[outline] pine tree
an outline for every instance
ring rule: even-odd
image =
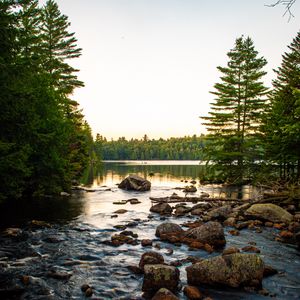
[[[267,154],[266,158],[279,165],[280,176],[285,179],[294,177],[299,179],[300,173],[300,102],[299,98],[300,82],[300,31],[288,47],[289,51],[283,54],[281,66],[276,71],[277,77],[273,82],[274,89],[271,98],[271,108],[270,113],[267,117],[265,126],[264,126],[268,143],[267,146]]]
[[[44,56],[43,62],[45,70],[51,75],[53,86],[57,89],[65,94],[71,94],[76,87],[81,87],[84,85],[82,81],[78,80],[76,73],[78,70],[69,65],[66,60],[77,58],[81,55],[82,49],[77,47],[77,40],[74,35],[74,33],[69,33],[68,30],[70,23],[67,16],[63,15],[60,11],[56,2],[52,0],[48,0],[42,10],[42,49]]]
[[[233,181],[242,181],[245,176],[250,176],[244,171],[255,165],[254,161],[259,158],[260,147],[258,142],[259,138],[262,114],[266,104],[266,99],[267,89],[260,80],[267,73],[262,70],[266,64],[266,60],[262,57],[258,57],[258,53],[255,49],[252,41],[249,37],[245,38],[241,37],[236,39],[235,46],[228,54],[229,61],[226,67],[218,67],[218,70],[222,73],[221,82],[214,85],[215,90],[211,93],[217,97],[211,105],[211,110],[208,117],[202,117],[209,133],[210,142],[207,146],[206,151],[206,159],[212,162],[225,179]]]

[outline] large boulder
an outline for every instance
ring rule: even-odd
[[[208,222],[198,227],[188,230],[185,235],[186,237],[194,239],[200,242],[205,244],[206,243],[217,248],[219,247],[223,247],[226,243],[224,232],[224,230],[221,224],[217,222]]]
[[[179,233],[183,232],[183,229],[177,224],[169,222],[170,223],[163,223],[159,225],[156,229],[156,231],[155,235],[158,237],[159,237],[164,234]]]
[[[151,182],[139,176],[135,175],[130,175],[124,179],[119,185],[118,187],[122,189],[129,190],[143,191],[147,191],[150,190],[151,186]]]
[[[179,298],[175,296],[172,292],[165,288],[160,288],[162,289],[159,289],[151,300],[179,300]]]
[[[248,208],[245,213],[245,216],[256,219],[262,219],[266,221],[277,222],[289,223],[293,220],[293,216],[288,212],[284,209],[274,204],[255,204]]]
[[[167,203],[159,203],[154,205],[150,208],[151,213],[152,212],[159,213],[159,214],[164,215],[168,215],[172,213],[172,207]]]
[[[179,276],[179,271],[176,267],[160,264],[150,265],[148,264],[144,266],[144,277],[142,289],[145,292],[155,293],[157,291],[161,288],[165,288],[173,292],[178,292]]]
[[[246,254],[236,253],[228,255],[215,257],[204,260],[186,268],[188,283],[192,285],[206,285],[217,286],[222,285],[236,288],[243,286],[250,286],[260,288],[264,270],[264,264],[261,258],[255,254]]]

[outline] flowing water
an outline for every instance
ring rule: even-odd
[[[215,252],[210,254],[202,250],[190,251],[186,245],[178,246],[162,242],[155,237],[155,228],[163,222],[159,215],[150,213],[151,202],[149,197],[160,197],[169,196],[175,192],[180,195],[185,195],[175,187],[183,187],[193,180],[197,181],[197,195],[204,191],[215,197],[238,198],[243,199],[259,197],[260,191],[249,186],[237,189],[213,185],[200,186],[198,179],[204,169],[196,162],[124,162],[106,162],[100,171],[91,170],[86,179],[88,187],[87,191],[75,191],[72,197],[64,197],[59,199],[49,198],[39,200],[11,202],[0,207],[0,227],[19,227],[23,229],[23,237],[14,239],[1,237],[0,242],[0,290],[16,285],[23,289],[25,284],[20,282],[20,276],[26,275],[31,276],[30,282],[21,295],[11,299],[86,299],[80,288],[85,283],[93,287],[93,295],[90,299],[142,299],[142,276],[134,274],[127,269],[128,265],[138,265],[141,256],[145,251],[152,250],[160,252],[167,263],[185,259],[189,256],[205,258],[220,254]],[[275,299],[300,299],[300,262],[299,251],[292,245],[278,243],[274,239],[275,229],[266,228],[259,234],[249,230],[242,230],[239,236],[231,236],[228,232],[229,228],[225,228],[227,245],[241,248],[248,245],[249,241],[255,241],[257,246],[261,251],[260,255],[266,263],[278,269],[279,273],[263,280],[263,285]],[[124,225],[129,230],[138,235],[138,240],[152,239],[154,246],[145,248],[140,245],[123,245],[119,247],[113,247],[105,243],[114,234],[121,231],[114,228],[117,225]],[[118,189],[117,184],[130,173],[141,175],[151,181],[153,187],[147,192],[133,192]],[[213,299],[267,299],[258,293],[227,289],[205,289]],[[32,228],[26,224],[33,219],[51,222],[52,227]],[[123,200],[136,197],[142,203],[138,204],[113,205],[114,201]],[[67,279],[60,279],[49,277],[51,271],[72,275]],[[185,263],[179,268],[182,286],[186,284],[185,268],[190,263]],[[180,224],[195,218],[187,217],[176,218],[172,216],[167,220]],[[113,212],[121,208],[127,209],[127,213],[117,215]],[[181,299],[186,299],[181,291],[177,296]]]

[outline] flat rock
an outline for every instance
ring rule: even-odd
[[[144,270],[144,266],[148,264],[154,265],[155,264],[162,264],[164,263],[164,259],[162,255],[160,253],[152,251],[147,251],[149,252],[145,252],[141,257],[139,264],[139,268],[143,270]]]
[[[293,216],[287,211],[279,206],[278,206],[274,204],[266,203],[268,204],[255,204],[246,210],[245,215],[252,218],[259,219],[263,219],[264,221],[277,222],[289,223],[293,220]]]

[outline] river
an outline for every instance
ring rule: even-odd
[[[178,246],[162,242],[155,237],[155,228],[163,222],[160,216],[149,212],[151,205],[150,197],[160,197],[169,196],[175,192],[180,195],[184,195],[182,191],[175,188],[186,186],[192,180],[196,180],[197,194],[208,192],[211,197],[239,198],[244,199],[259,197],[261,191],[250,186],[240,188],[226,187],[219,185],[200,185],[198,179],[203,169],[196,161],[181,162],[105,162],[100,170],[91,170],[85,178],[87,191],[74,191],[72,197],[62,197],[58,199],[49,197],[39,200],[11,202],[0,207],[0,227],[21,227],[26,235],[25,239],[8,240],[7,238],[0,238],[0,289],[12,284],[22,287],[24,283],[20,283],[20,275],[31,276],[31,288],[25,287],[25,291],[19,299],[86,299],[80,288],[85,283],[93,287],[93,299],[141,299],[142,276],[131,273],[128,269],[127,265],[138,265],[141,255],[148,250],[159,251],[164,257],[166,262],[184,259],[191,255],[204,258],[220,254],[215,252],[210,254],[202,250],[190,251],[186,245]],[[300,291],[300,261],[299,252],[294,246],[280,243],[274,240],[276,229],[264,228],[261,234],[248,230],[242,230],[239,236],[233,236],[228,233],[229,228],[225,228],[227,245],[242,248],[253,240],[261,251],[260,255],[266,263],[271,265],[279,271],[277,275],[264,279],[263,286],[277,299],[299,299]],[[137,245],[123,245],[119,247],[113,247],[105,243],[112,235],[120,231],[113,226],[122,225],[138,235],[138,239],[152,239],[155,246],[148,248]],[[149,192],[136,192],[120,190],[116,185],[130,173],[141,175],[151,181],[152,187]],[[212,299],[267,299],[258,293],[227,289],[205,289]],[[69,280],[58,280],[47,275],[51,270],[71,274]],[[32,220],[42,220],[50,223],[52,227],[32,228],[27,223]],[[114,205],[113,202],[136,197],[141,203],[137,204]],[[185,267],[190,264],[186,263],[179,267],[182,286],[186,284]],[[169,221],[180,224],[192,219],[189,217],[176,218],[172,216]],[[117,215],[113,212],[121,208],[127,209],[127,213]],[[181,299],[186,299],[182,292],[177,295]]]

